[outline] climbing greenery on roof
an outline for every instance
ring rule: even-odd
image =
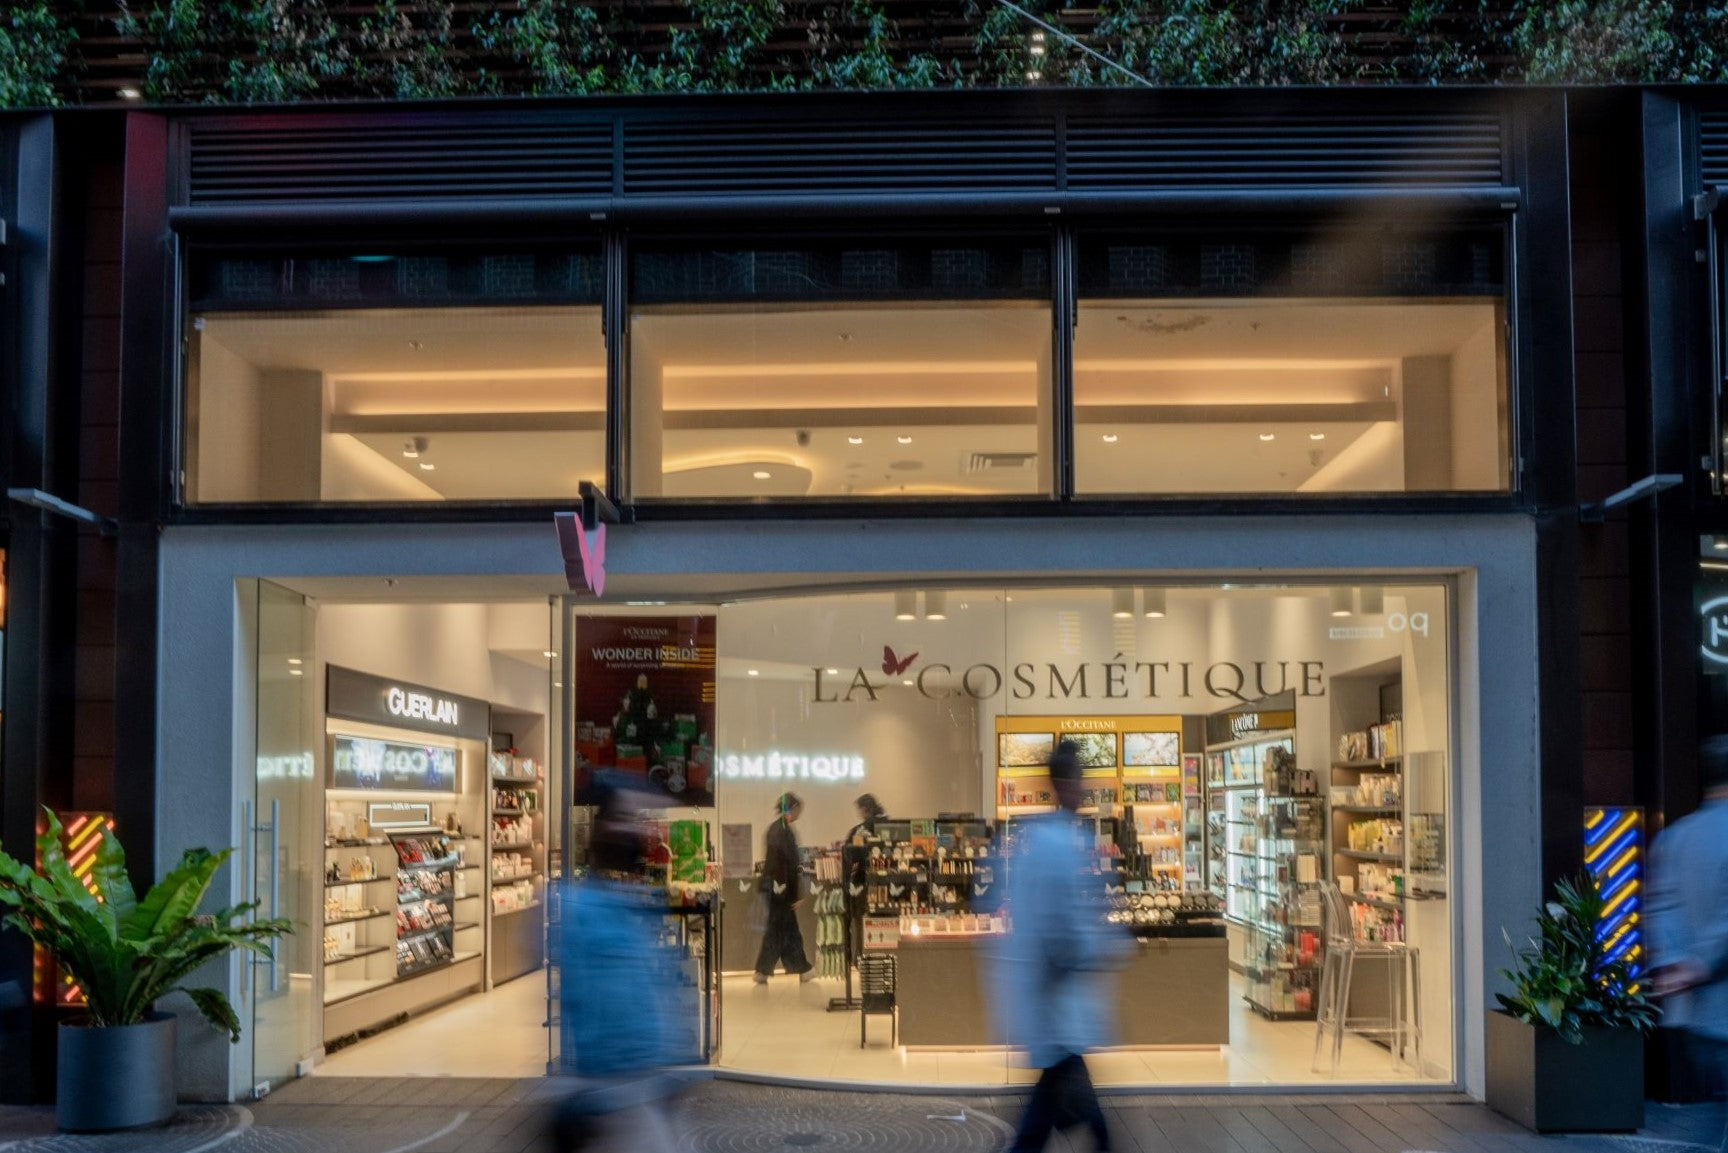
[[[0,107],[110,102],[134,94],[159,103],[236,103],[493,95],[1126,85],[1211,86],[1492,83],[1620,83],[1728,81],[1728,0],[1012,0],[584,0],[6,0],[0,19]]]

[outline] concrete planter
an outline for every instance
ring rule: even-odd
[[[1582,1044],[1570,1045],[1550,1029],[1534,1027],[1497,1010],[1488,1014],[1486,1031],[1487,1105],[1536,1132],[1633,1132],[1644,1120],[1644,1043],[1642,1035],[1632,1030],[1585,1029]]]
[[[154,1013],[143,1023],[112,1028],[67,1023],[58,1029],[56,1120],[60,1130],[71,1132],[113,1131],[167,1123],[176,1110],[175,1078],[176,1020],[172,1014]]]

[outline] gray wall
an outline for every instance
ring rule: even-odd
[[[612,599],[716,599],[748,590],[893,580],[1137,579],[1298,576],[1342,569],[1373,573],[1459,574],[1458,865],[1463,1013],[1461,1081],[1481,1096],[1484,997],[1498,980],[1500,927],[1519,933],[1539,898],[1539,809],[1535,530],[1531,519],[1513,515],[1492,517],[1101,518],[1070,522],[1005,518],[943,521],[640,525],[614,529],[608,544],[608,593]],[[193,845],[240,844],[238,782],[249,776],[251,747],[242,739],[248,680],[237,625],[235,580],[251,576],[296,577],[543,577],[551,589],[560,578],[561,562],[549,525],[501,526],[177,527],[162,539],[158,839],[162,861]],[[192,1097],[219,1098],[243,1092],[243,1046],[201,1049],[181,1067],[182,1089]],[[238,877],[230,869],[213,900],[239,900]],[[1484,846],[1491,847],[1495,874],[1484,883]]]

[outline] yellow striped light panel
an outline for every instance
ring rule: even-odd
[[[1645,959],[1642,929],[1642,900],[1645,835],[1643,810],[1635,807],[1602,807],[1585,809],[1585,868],[1598,887],[1605,902],[1603,922],[1599,930],[1610,958],[1626,960],[1635,976],[1643,971]]]

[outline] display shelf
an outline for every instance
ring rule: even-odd
[[[433,894],[425,894],[415,889],[411,894],[399,893],[397,904],[401,906],[430,902],[440,902],[450,900],[453,895],[449,892]]]
[[[1402,911],[1404,898],[1393,895],[1385,895],[1374,897],[1370,897],[1358,894],[1344,894],[1345,899],[1353,903],[1393,911]]]
[[[531,842],[502,842],[492,843],[490,847],[494,852],[501,851],[514,851],[531,850],[535,843]]]
[[[395,874],[374,877],[346,880],[334,882],[325,881],[325,889],[393,881],[397,878]]]
[[[408,942],[440,935],[452,929],[450,923],[442,926],[435,926],[424,929],[414,930],[404,934],[400,934],[397,939],[398,942]]]
[[[393,983],[394,977],[354,980],[334,980],[326,979],[324,1006],[331,1006],[385,987]]]
[[[1404,758],[1401,754],[1378,760],[1368,760],[1333,762],[1332,767],[1336,769],[1347,770],[1384,770],[1397,771]]]
[[[357,950],[352,953],[328,958],[323,962],[326,967],[347,963],[375,955],[394,951],[394,943],[386,946],[378,946]]]
[[[444,958],[423,964],[398,969],[397,976],[398,981],[420,976],[430,972],[446,968],[455,963],[455,959],[453,955],[451,958]]]
[[[388,911],[369,911],[332,919],[327,918],[324,923],[326,927],[347,924],[352,924],[392,916]]]
[[[392,845],[391,840],[387,837],[380,837],[376,838],[356,839],[326,839],[324,846],[326,849],[345,848],[380,847]]]
[[[536,812],[537,810],[518,807],[513,807],[499,806],[495,805],[492,811],[494,815],[505,815],[516,816]]]
[[[469,922],[457,922],[453,924],[452,928],[454,932],[459,932],[481,928],[483,923],[476,921]]]
[[[1342,812],[1356,814],[1402,814],[1402,805],[1388,805],[1375,806],[1346,804],[1332,804],[1333,812]]]
[[[1053,811],[1058,807],[1054,804],[1019,804],[1015,805],[997,805],[997,813],[1047,813]]]
[[[1336,850],[1338,855],[1351,859],[1390,863],[1401,863],[1403,859],[1401,854],[1396,854],[1347,849]]]
[[[503,785],[513,785],[536,786],[541,782],[538,775],[529,776],[517,775],[504,775],[493,773],[490,778],[493,783]]]
[[[534,901],[529,904],[509,909],[494,909],[493,913],[494,917],[500,917],[512,915],[541,907],[541,901]]]

